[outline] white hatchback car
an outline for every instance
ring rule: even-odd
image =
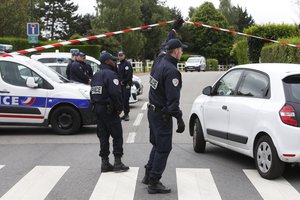
[[[219,146],[227,148],[254,158],[256,167],[259,173],[263,178],[272,179],[279,177],[284,171],[286,163],[296,164],[300,164],[300,65],[294,64],[250,64],[235,67],[226,72],[213,86],[209,86],[203,89],[203,94],[197,97],[192,106],[189,124],[190,135],[193,136],[193,147],[196,152],[201,153],[205,151],[206,141]]]

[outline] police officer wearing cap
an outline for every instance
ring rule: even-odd
[[[66,71],[67,78],[70,79],[70,71],[72,64],[72,63],[76,61],[76,58],[79,52],[79,50],[77,49],[71,49],[70,51],[71,55],[71,59],[67,66]]]
[[[187,48],[187,46],[181,43],[181,41],[177,39],[171,39],[165,45],[166,54],[159,63],[156,69],[150,77],[150,89],[149,93],[148,116],[150,131],[150,141],[153,146],[147,163],[145,176],[142,181],[144,184],[148,184],[148,191],[150,194],[161,193],[170,193],[171,189],[164,186],[160,181],[161,178],[166,166],[168,157],[172,147],[172,136],[173,122],[172,117],[177,119],[177,128],[176,132],[181,133],[185,130],[185,125],[182,116],[182,112],[179,107],[180,96],[180,92],[182,85],[181,73],[177,69],[177,64],[181,57],[183,52],[183,48]]]
[[[89,84],[90,82],[90,78],[89,73],[86,69],[85,62],[84,64],[85,55],[83,52],[79,52],[77,55],[76,60],[77,61],[73,62],[70,68],[70,80],[81,83],[85,84]]]
[[[121,118],[122,120],[129,121],[129,115],[130,109],[129,104],[129,100],[131,92],[132,81],[133,71],[131,64],[125,57],[125,53],[123,51],[119,51],[121,52],[118,52],[118,58],[120,62],[118,65],[118,75],[122,89],[123,101],[124,110],[124,114]]]
[[[94,111],[97,116],[97,135],[100,141],[100,153],[99,155],[102,159],[101,172],[107,172],[112,171],[121,172],[129,170],[129,167],[123,164],[121,160],[123,153],[123,132],[121,122],[119,115],[123,111],[123,106],[121,88],[118,78],[117,74],[115,71],[117,58],[113,56],[110,53],[106,52],[100,55],[100,60],[101,64],[100,66],[101,70],[95,73],[91,81],[91,90],[90,94],[92,103],[94,103]],[[115,159],[114,165],[110,164],[109,159],[109,141],[110,135],[113,139],[113,152]]]

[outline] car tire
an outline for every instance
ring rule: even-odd
[[[285,163],[280,160],[278,156],[277,151],[270,137],[266,135],[265,135],[261,137],[260,137],[255,147],[254,157],[255,161],[255,165],[257,170],[261,176],[262,177],[268,179],[273,179],[277,178],[282,175],[283,172],[285,168]]]
[[[193,147],[195,152],[199,153],[203,153],[205,150],[206,144],[206,140],[205,142],[204,137],[202,127],[200,122],[198,118],[197,117],[194,121],[193,126]]]
[[[51,115],[51,117],[50,122],[51,126],[56,133],[62,135],[74,134],[75,133],[81,128],[81,118],[79,112],[74,108],[70,106],[62,106],[57,108],[56,108]]]

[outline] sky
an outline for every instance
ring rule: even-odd
[[[300,17],[298,13],[298,7],[294,4],[295,0],[230,0],[234,6],[240,5],[239,6],[247,10],[248,14],[251,14],[257,24],[277,23],[300,24]],[[166,4],[170,7],[174,7],[175,6],[180,9],[184,17],[184,18],[188,17],[188,13],[189,7],[197,7],[204,3],[205,1],[212,2],[217,9],[219,6],[219,0],[167,0]],[[79,5],[78,13],[81,14],[91,13],[95,14],[94,6],[96,6],[96,0],[72,0],[74,3]]]

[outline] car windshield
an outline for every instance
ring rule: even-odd
[[[187,62],[192,63],[199,63],[200,62],[200,58],[189,58],[187,61]]]
[[[65,83],[70,82],[70,81],[63,77],[63,76],[56,72],[52,69],[49,67],[45,65],[40,62],[36,61],[32,59],[30,60],[26,60],[26,61],[29,65],[33,65],[34,66],[42,72],[49,78],[54,81],[60,83]]]
[[[300,102],[300,74],[296,75],[294,75],[286,77],[283,81],[285,86],[285,92],[288,100],[295,102]]]

